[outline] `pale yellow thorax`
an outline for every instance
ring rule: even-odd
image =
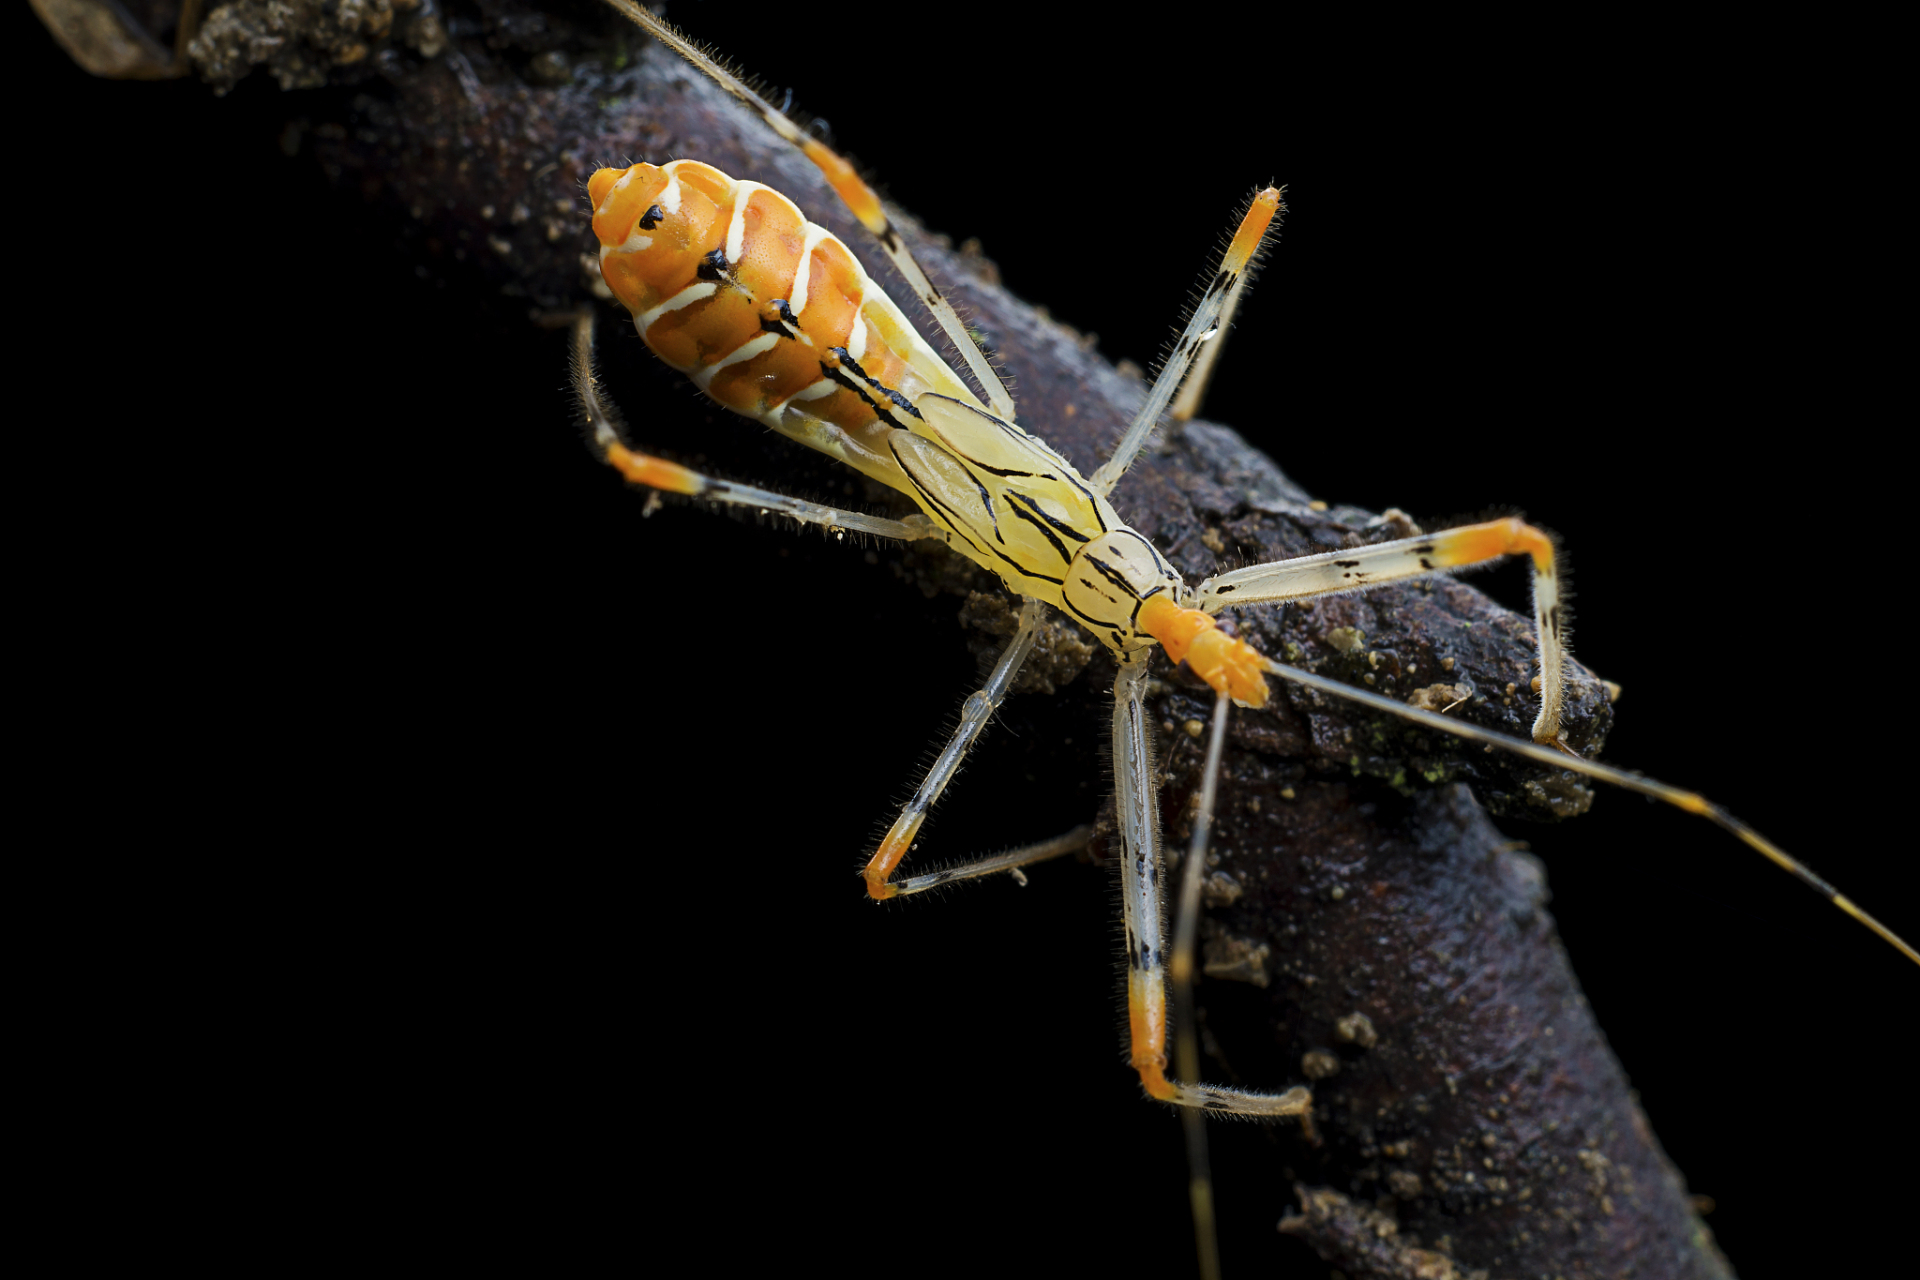
[[[919,398],[910,433],[895,432],[889,442],[912,487],[908,490],[931,519],[955,535],[950,545],[997,574],[1013,592],[1044,601],[1078,620],[1107,644],[1123,652],[1145,643],[1132,623],[1142,600],[1151,595],[1182,590],[1180,580],[1145,540],[1128,528],[1105,498],[1096,494],[1075,469],[1045,442],[975,406],[936,394]]]

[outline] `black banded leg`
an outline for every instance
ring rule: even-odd
[[[929,809],[937,800],[1000,705],[1025,659],[1029,656],[1047,612],[1047,605],[1029,598],[1022,607],[1016,633],[1003,652],[984,687],[970,695],[963,704],[960,723],[948,743],[864,870],[869,896],[877,901],[900,895],[903,887],[888,880],[910,849]]]
[[[1517,553],[1531,557],[1539,650],[1541,703],[1532,731],[1535,742],[1554,743],[1559,739],[1564,703],[1565,666],[1571,614],[1561,591],[1557,549],[1550,535],[1512,517],[1369,546],[1247,567],[1220,574],[1203,582],[1195,593],[1195,606],[1211,615],[1234,605],[1307,599],[1474,567]]]
[[[1128,970],[1128,1002],[1131,1061],[1150,1097],[1178,1105],[1250,1117],[1296,1116],[1310,1109],[1311,1097],[1305,1088],[1294,1088],[1281,1095],[1266,1095],[1204,1084],[1185,1085],[1166,1078],[1167,1000],[1164,892],[1149,727],[1143,703],[1151,648],[1139,650],[1122,661],[1116,680],[1113,731],[1113,756],[1116,779],[1116,816],[1119,829],[1123,911]]]
[[[632,482],[660,490],[770,512],[837,533],[850,531],[905,541],[924,539],[947,540],[949,536],[921,515],[901,521],[825,506],[747,485],[711,478],[669,461],[634,451],[624,442],[624,425],[616,407],[600,388],[594,364],[594,312],[584,308],[575,317],[572,327],[572,374],[577,398],[595,452]]]
[[[1110,493],[1143,447],[1205,344],[1217,336],[1222,316],[1235,289],[1247,273],[1269,225],[1281,208],[1279,189],[1268,188],[1255,195],[1215,273],[1165,364],[1161,369],[1142,406],[1109,459],[1088,481],[1093,491],[1103,496]]]

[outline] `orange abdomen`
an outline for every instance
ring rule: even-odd
[[[929,390],[973,402],[974,398],[870,279],[844,243],[806,219],[788,198],[757,183],[736,180],[706,164],[684,160],[599,171],[588,181],[603,275],[614,295],[633,313],[644,340],[666,363],[686,373],[719,404],[806,439],[790,416],[833,425],[863,453],[886,432],[906,425],[894,392],[910,401]]]

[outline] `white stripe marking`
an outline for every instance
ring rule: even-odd
[[[756,336],[719,361],[695,372],[694,379],[704,392],[718,372],[730,366],[750,360],[770,349],[779,339],[778,335],[769,333]]]
[[[782,408],[793,402],[805,402],[822,398],[833,393],[839,385],[829,378],[822,378],[793,394],[777,408]]]
[[[847,350],[852,359],[857,362],[863,358],[866,349],[868,332],[862,311],[856,311],[852,328],[847,344]]]
[[[630,234],[626,242],[616,248],[608,250],[613,253],[626,254],[645,251],[650,248],[653,242],[652,237],[644,234],[636,228]],[[603,250],[608,248],[603,245]]]
[[[732,192],[733,208],[725,245],[726,260],[730,267],[740,262],[744,249],[745,227],[745,217],[748,205],[754,192],[767,189],[761,184],[749,181],[737,181]]]
[[[792,296],[788,300],[790,309],[796,316],[804,310],[809,297],[811,265],[815,248],[824,240],[830,238],[830,234],[825,228],[806,222],[800,260],[791,292]]]
[[[636,325],[643,337],[650,328],[662,315],[682,308],[712,295],[718,287],[716,282],[698,282],[689,286],[662,303],[636,318]]]

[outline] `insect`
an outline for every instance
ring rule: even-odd
[[[644,929],[623,920],[635,963],[602,991],[610,1007],[634,1008],[634,974],[662,955],[694,974],[639,1017],[660,1034],[633,1059],[777,1095],[771,1109],[714,1117],[708,1139],[675,1155],[716,1180],[753,1157],[770,1180],[759,1209],[807,1184],[807,1151],[829,1145],[907,1182],[906,1205],[995,1203],[941,1245],[987,1261],[1030,1245],[1038,1222],[1073,1262],[1151,1255],[1191,1265],[1178,1218],[1143,1238],[1113,1190],[1119,1176],[1163,1179],[1140,1198],[1173,1207],[1185,1192],[1177,1135],[1113,1062],[1106,880],[1085,870],[985,889],[943,909],[865,913],[850,948],[830,955],[836,993],[795,1012],[785,948],[792,919],[840,919],[851,885],[834,876],[974,672],[952,635],[952,601],[927,605],[848,549],[691,515],[645,521],[562,440],[543,458],[554,353],[474,324],[484,293],[422,289],[379,257],[387,233],[377,228],[349,285],[282,312],[255,359],[225,361],[223,379],[274,369],[275,383],[235,397],[234,439],[251,439],[263,403],[297,439],[338,443],[337,460],[391,464],[428,422],[457,423],[495,459],[486,486],[450,485],[442,449],[408,473],[409,511],[439,512],[431,565],[484,564],[453,649],[485,662],[487,746],[514,801],[562,762],[542,804],[554,823],[594,824],[590,840],[547,838],[603,860],[553,877],[555,917],[594,911],[615,865],[644,878],[616,896],[673,906]],[[1269,272],[1237,331],[1207,412],[1250,433],[1280,423],[1268,446],[1317,494],[1428,513],[1519,497],[1566,535],[1583,601],[1581,653],[1628,692],[1609,754],[1722,799],[1891,915],[1901,900],[1890,859],[1861,823],[1898,790],[1874,745],[1885,704],[1851,692],[1887,657],[1849,601],[1777,596],[1778,579],[1814,582],[1826,542],[1858,527],[1832,504],[1857,490],[1857,464],[1833,450],[1700,449],[1727,428],[1674,422],[1648,410],[1672,390],[1660,351],[1695,350],[1699,330],[1745,336],[1747,353],[1773,351],[1741,282],[1697,296],[1683,323],[1661,304],[1701,267],[1668,239],[1669,221],[1587,202],[1593,150],[1558,142],[1517,173],[1504,149],[1466,154],[1434,137],[1378,152],[1406,121],[1367,134],[1268,81],[1214,96],[1227,119],[1296,118],[1348,154],[1294,194],[1288,255]],[[1870,1200],[1887,1121],[1872,1077],[1903,993],[1878,952],[1709,834],[1606,795],[1592,814],[1557,829],[1518,828],[1549,861],[1557,914],[1589,993],[1678,1164],[1722,1205],[1711,1219],[1736,1260],[1820,1239],[1818,1228],[1776,1212],[1803,1174]],[[1179,296],[1247,173],[1248,137],[1167,122],[1165,104],[1013,45],[1003,51],[1020,83],[1062,93],[1025,117],[996,118],[993,94],[968,101],[967,117],[1002,156],[1035,125],[1099,101],[1103,127],[1073,137],[1078,166],[1108,176],[1144,152],[1230,175],[1167,254],[1138,254],[1135,231],[1086,222],[1072,246],[1089,261],[1125,253],[1134,270],[1113,294],[1050,239],[1032,259],[1037,225],[990,184],[954,182],[948,147],[893,133],[894,115],[834,104],[836,82],[788,72],[904,199],[960,234],[980,232],[1012,285],[1143,364],[1166,334],[1164,308],[1139,299]],[[750,680],[745,707],[683,678],[685,651],[636,619],[628,573],[703,574],[736,565],[772,597],[795,576],[948,668],[850,690],[795,641],[771,642],[733,601],[715,611],[703,658]],[[986,801],[949,804],[934,835],[955,856],[1081,821],[1102,783],[1091,759],[1070,782],[1022,777],[1020,745],[1048,735],[1085,741],[1085,723],[1048,719],[1049,698],[1017,698],[960,785]],[[690,859],[714,834],[710,808],[681,804],[636,823],[639,765],[654,750],[766,799],[721,887]],[[621,397],[646,407],[648,436],[733,455],[728,474],[765,478],[769,462],[798,469],[804,493],[830,493],[804,451],[761,442],[688,396]],[[1255,1129],[1215,1131],[1219,1194],[1251,1191],[1221,1223],[1259,1257],[1288,1189]],[[1659,566],[1695,541],[1812,506],[1828,534],[1789,541],[1778,559],[1717,562],[1715,593]],[[283,376],[326,388],[375,352],[425,350],[419,394],[349,401],[307,423]],[[270,145],[278,122],[222,147],[235,204],[294,171]],[[318,184],[275,206],[315,245],[369,219],[357,196],[329,203]],[[142,163],[160,139],[207,137],[205,105],[178,131],[105,129],[77,150]],[[841,1100],[848,1076],[879,1063],[896,1072],[887,1094],[906,1114],[877,1122]],[[1463,404],[1492,394],[1506,423],[1550,426],[1522,444],[1478,444]],[[801,1252],[845,1245],[844,1187],[795,1224]],[[1748,397],[1702,376],[1733,417],[1768,422],[1778,377]],[[536,660],[497,640],[499,620],[536,618],[553,644]],[[1774,1120],[1782,1074],[1817,1091],[1815,1117]],[[829,731],[831,760],[794,777],[789,742]],[[234,263],[226,224],[205,218],[200,254],[182,261]],[[749,67],[783,66],[746,27],[727,41]],[[1820,238],[1791,236],[1746,260],[1792,264]],[[964,1024],[969,1009],[994,1022],[989,1072]],[[650,376],[630,332],[608,376]],[[1254,1155],[1241,1182],[1225,1166],[1243,1140]],[[191,209],[204,193],[186,184],[162,209]],[[1744,1193],[1753,1227],[1745,1245],[1733,1226]],[[688,1214],[714,1207],[705,1191],[675,1201]],[[1684,530],[1638,517],[1684,512]],[[1745,206],[1729,192],[1721,236]],[[1029,1081],[1066,1084],[1036,1102]],[[1258,395],[1234,404],[1242,372]]]
[[[715,283],[718,284],[718,282]]]

